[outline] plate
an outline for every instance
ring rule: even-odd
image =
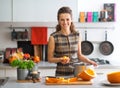
[[[102,83],[103,85],[110,86],[120,86],[120,83],[111,83],[106,80],[103,80]]]

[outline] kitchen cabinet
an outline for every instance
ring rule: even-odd
[[[77,0],[49,0],[51,1],[47,0],[21,0],[23,1],[19,0],[13,0],[13,21],[18,22],[29,22],[31,21],[40,22],[38,21],[43,22],[55,22],[57,19],[57,12],[59,8],[63,6],[67,6],[71,7],[71,8],[73,11],[73,15],[74,21],[77,21],[78,20],[77,13],[78,15],[77,10]]]
[[[38,65],[38,71],[40,72],[40,76],[44,77],[47,76],[55,76],[56,64],[52,63],[44,62],[40,62]],[[0,77],[17,77],[17,73],[16,68],[11,67],[9,64],[2,64],[1,62],[0,67]]]
[[[0,77],[5,77],[5,74],[4,69],[0,69]]]
[[[11,19],[12,10],[11,5],[11,0],[0,0],[0,22],[7,22],[11,21],[12,17]]]
[[[0,77],[17,77],[17,73],[16,69],[12,68],[13,69],[8,68],[10,69],[4,69],[6,68],[2,69],[0,67]],[[52,69],[44,68],[45,69],[41,68],[37,70],[40,72],[40,76],[44,77],[47,76],[55,76],[55,69],[51,68]]]
[[[55,70],[57,69],[53,68],[49,68],[51,69],[45,68],[47,69],[41,69],[37,70],[41,73],[40,74],[41,77],[50,76],[55,76]]]

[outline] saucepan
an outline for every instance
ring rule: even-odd
[[[79,73],[88,68],[89,66],[89,68],[93,66],[91,64],[83,63],[85,62],[81,62],[77,61],[79,62],[73,62],[71,63],[73,64],[69,65],[71,69],[72,67],[74,70],[74,76],[77,77]]]
[[[87,55],[91,54],[92,53],[94,49],[93,44],[89,41],[87,39],[87,31],[85,31],[85,41],[82,41],[81,44],[81,48],[82,54]]]
[[[73,64],[74,68],[74,76],[77,77],[79,73],[83,71],[88,68],[92,68],[93,66],[94,65],[83,63],[85,62],[77,62],[79,63],[75,63]]]
[[[104,55],[109,55],[113,52],[114,48],[113,44],[109,41],[107,41],[107,31],[105,31],[105,41],[101,42],[99,48],[100,52]]]

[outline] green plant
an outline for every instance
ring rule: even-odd
[[[31,70],[35,65],[33,61],[31,60],[21,60],[17,59],[13,61],[9,64],[13,67],[16,67],[20,69],[27,69]]]

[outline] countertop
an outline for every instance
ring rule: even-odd
[[[9,78],[8,82],[1,88],[73,88],[71,87],[76,88],[111,88],[111,87],[112,86],[107,86],[100,84],[105,81],[103,80],[106,80],[106,73],[108,72],[115,71],[119,71],[120,67],[120,66],[106,65],[100,65],[97,67],[95,67],[95,69],[97,73],[97,77],[93,79],[93,84],[91,85],[46,85],[45,82],[45,76],[41,76],[41,82],[35,83],[18,83],[16,82],[17,78],[15,77],[9,77]],[[38,65],[38,67],[43,69],[54,68],[52,69],[56,68],[56,64],[52,63],[44,62],[40,62]],[[0,69],[14,69],[8,64],[0,64]],[[112,88],[116,88],[116,87],[120,88],[120,86],[116,86],[112,87]]]
[[[49,68],[56,68],[56,64],[55,63],[51,63],[42,61],[41,62],[37,64],[39,68],[44,68],[42,69]],[[13,69],[13,67],[12,67],[7,63],[8,64],[0,63],[0,69]]]
[[[56,68],[56,64],[55,63],[51,63],[43,61],[41,61],[41,62],[37,64],[39,68],[43,68],[44,69],[49,68],[47,69],[52,68]],[[120,69],[120,66],[117,66],[109,64],[104,64],[102,65],[97,65],[99,66],[94,68],[96,69]],[[13,69],[13,67],[12,67],[8,64],[0,63],[0,69],[3,69],[1,68],[6,69]]]
[[[41,77],[42,81],[41,79],[41,82],[35,83],[20,83],[16,82],[16,78],[9,78],[8,82],[2,87],[5,88],[73,88],[71,87],[76,88],[119,88],[120,86],[116,86],[110,87],[112,86],[106,86],[101,83],[105,81],[103,80],[106,80],[106,75],[97,75],[97,77],[92,80],[93,82],[93,84],[91,85],[46,85],[45,82],[45,77]]]

